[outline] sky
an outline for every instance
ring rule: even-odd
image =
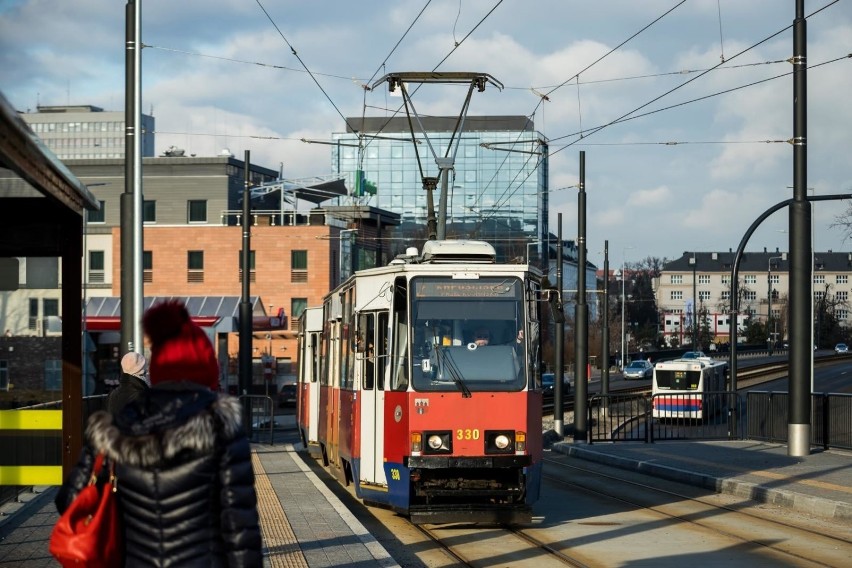
[[[606,240],[611,267],[652,257],[674,259],[689,251],[736,250],[750,224],[771,206],[793,196],[793,92],[792,65],[795,0],[394,0],[353,1],[349,0],[142,0],[142,110],[155,116],[157,155],[174,145],[199,156],[212,156],[227,148],[240,160],[248,149],[253,163],[283,172],[286,179],[330,174],[331,147],[301,140],[330,141],[331,133],[345,131],[344,117],[392,115],[402,104],[383,84],[369,89],[387,73],[436,70],[488,73],[504,86],[474,93],[468,115],[527,115],[550,142],[551,231],[557,233],[557,214],[562,213],[562,237],[573,240],[577,234],[580,151],[585,152],[587,259],[601,267]],[[115,0],[0,0],[0,90],[19,111],[34,111],[38,105],[92,104],[111,111],[124,109],[125,3]],[[852,58],[852,0],[807,0],[807,188],[814,195],[852,193]],[[823,201],[814,206],[814,243],[817,250],[849,251],[852,245],[836,223],[851,201]],[[467,88],[426,84],[413,95],[417,111],[423,115],[458,115]],[[789,217],[783,209],[766,220],[751,237],[747,250],[789,250]]]

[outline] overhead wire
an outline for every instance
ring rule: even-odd
[[[293,46],[289,42],[263,5],[260,0],[255,0],[257,4],[266,16],[269,21],[290,49],[292,53],[302,65],[305,70],[335,110],[344,121],[350,129],[354,129],[323,87],[316,78],[316,76],[312,73]]]
[[[637,37],[666,16],[684,4],[686,0],[681,0],[649,23],[614,47],[601,56],[574,75],[548,91],[540,97],[532,112],[527,116],[534,116],[539,107],[547,100],[549,100],[549,96],[573,79],[578,78],[583,73],[587,71],[602,61],[610,55]],[[501,202],[506,203],[512,197],[517,190],[516,189]],[[509,189],[507,188],[503,193],[499,199],[503,199]],[[532,172],[525,178],[524,183],[532,174]],[[483,196],[485,190],[489,187],[487,185],[483,190]],[[505,158],[501,166],[505,163]]]
[[[605,146],[628,145],[662,145],[666,146],[708,144],[766,144],[785,143],[792,144],[792,139],[778,139],[747,141],[721,141],[715,142],[711,141],[653,142],[597,143],[581,142],[581,138],[550,153],[551,156],[563,150],[567,147],[575,145],[584,146]],[[657,113],[666,110],[729,92],[787,76],[792,75],[792,71],[783,74],[744,85],[674,105],[623,119],[622,123],[627,121]],[[809,70],[846,59],[852,59],[852,53],[810,66]],[[535,171],[535,167],[525,178],[524,183]],[[579,132],[572,135],[579,135]]]
[[[630,112],[623,115],[617,119],[593,129],[587,134],[583,132],[581,137],[569,143],[554,151],[550,152],[550,157],[578,143],[587,137],[600,131],[609,126],[635,118],[638,118],[687,104],[715,96],[738,89],[731,89],[703,97],[694,100],[681,103],[639,115],[630,117],[637,111],[662,98],[710,72],[725,63],[720,61],[720,63],[695,77],[660,95]],[[731,57],[728,61],[732,60],[784,32],[792,27],[791,24]],[[759,81],[740,87],[741,88],[754,85],[791,74],[790,72],[767,79]],[[833,0],[832,2],[818,9],[807,16],[808,18],[824,10],[830,6],[838,2],[840,0]],[[848,56],[843,56],[811,67],[817,67],[846,58]],[[553,138],[549,142],[562,139],[568,136]],[[571,136],[577,136],[581,134],[574,132]],[[535,172],[530,172],[527,177],[528,178]]]
[[[624,114],[621,118],[591,130],[596,132],[612,124],[617,124],[648,116],[711,98],[774,80],[792,75],[792,70],[785,73],[751,82],[746,84],[716,92],[692,99],[636,115],[629,116]],[[807,66],[808,70],[815,69],[819,67],[846,59],[852,58],[852,54],[848,54],[816,64]],[[580,131],[549,140],[552,142],[573,136],[577,136],[581,134]],[[567,147],[576,144],[579,139],[564,146],[555,152],[550,155],[557,153]]]

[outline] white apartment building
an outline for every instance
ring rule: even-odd
[[[689,345],[691,341],[693,305],[698,316],[706,312],[707,323],[716,343],[728,343],[731,329],[730,301],[731,275],[735,252],[684,252],[683,256],[666,264],[653,285],[657,307],[661,312],[662,332],[668,344]],[[745,252],[741,260],[738,274],[741,299],[738,320],[740,332],[749,318],[757,318],[763,322],[767,322],[771,312],[772,332],[778,341],[787,338],[787,305],[789,282],[789,261],[787,252],[765,250],[761,252]],[[836,306],[835,315],[841,324],[848,327],[852,322],[849,299],[852,292],[852,253],[827,251],[814,253],[814,276],[813,289],[815,301],[829,294]]]

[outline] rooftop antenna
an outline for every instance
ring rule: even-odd
[[[398,86],[401,91],[418,162],[424,188],[427,192],[427,228],[429,240],[444,240],[446,236],[446,224],[448,193],[448,180],[449,172],[454,169],[454,163],[459,144],[453,145],[456,136],[461,137],[474,88],[483,93],[488,82],[501,91],[504,85],[488,74],[469,72],[432,72],[410,72],[390,73],[375,82],[369,89],[373,90],[387,81],[390,93],[394,93]],[[407,88],[407,83],[469,84],[468,91],[444,156],[438,156],[414,106]],[[414,126],[411,120],[411,112],[426,141],[438,167],[441,180],[441,190],[437,223],[436,227],[433,192],[437,185],[437,177],[425,176],[417,147]]]

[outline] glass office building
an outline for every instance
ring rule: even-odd
[[[446,225],[446,238],[468,238],[486,240],[496,247],[499,261],[523,261],[540,258],[541,244],[548,233],[548,167],[547,144],[543,135],[535,131],[531,120],[524,116],[495,116],[467,117],[461,137],[452,138],[458,117],[421,117],[425,135],[415,126],[416,144],[412,142],[408,119],[404,117],[349,118],[346,132],[333,134],[332,171],[346,177],[352,195],[341,199],[341,204],[355,203],[381,208],[401,215],[402,221],[391,249],[401,253],[408,246],[419,246],[427,236],[427,192],[424,188],[423,177],[439,177],[435,154],[443,158],[452,139],[449,157],[455,156],[454,168],[449,174]],[[439,178],[433,197],[435,215],[439,214],[441,183]]]

